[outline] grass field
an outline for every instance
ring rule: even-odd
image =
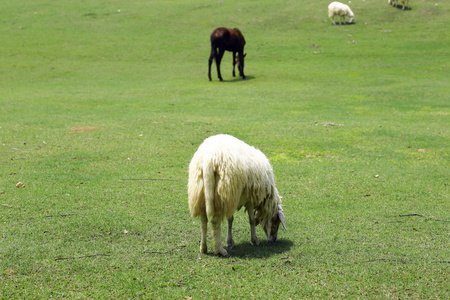
[[[75,299],[243,299],[365,298],[372,299],[449,299],[450,257],[449,136],[450,132],[449,19],[450,11],[447,1],[410,0],[411,11],[396,9],[383,0],[350,1],[356,24],[334,27],[327,16],[328,1],[249,1],[170,0],[166,1],[115,1],[24,0],[4,2],[0,14],[0,244],[0,299],[70,298]],[[284,206],[288,231],[281,231],[277,243],[252,247],[246,214],[242,211],[235,214],[235,246],[227,259],[199,253],[200,221],[190,218],[187,202],[187,165],[200,143],[208,136],[227,132],[262,150],[271,161]],[[214,68],[212,82],[208,81],[209,34],[218,26],[239,27],[246,38],[245,80],[231,77],[231,53],[226,53],[222,63],[223,82],[219,82]],[[264,232],[257,227],[258,238],[264,241]]]

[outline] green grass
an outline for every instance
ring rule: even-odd
[[[355,26],[333,26],[327,16],[328,1],[126,1],[58,1],[26,0],[5,2],[0,13],[0,233],[0,299],[67,298],[212,299],[236,297],[244,299],[361,298],[398,298],[449,299],[450,255],[449,146],[449,9],[445,1],[411,0],[412,10],[400,11],[381,1],[353,1],[350,5],[355,15]],[[203,139],[216,133],[229,133],[262,150],[272,162],[289,229],[281,232],[275,245],[251,246],[247,216],[242,212],[235,213],[235,248],[228,259],[199,254],[200,223],[190,218],[187,203],[187,170],[190,159]],[[231,55],[227,52],[222,63],[223,82],[219,82],[214,69],[212,83],[207,78],[210,32],[217,26],[240,27],[246,39],[246,81],[231,76]],[[265,235],[259,227],[257,233],[262,241]],[[24,182],[25,188],[16,188],[16,182]]]

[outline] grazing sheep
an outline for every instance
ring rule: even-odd
[[[222,247],[221,234],[221,223],[225,217],[228,221],[228,229],[227,244],[230,249],[235,245],[232,236],[233,213],[244,206],[248,214],[251,231],[251,241],[254,246],[259,244],[254,227],[260,223],[266,234],[268,243],[276,241],[280,221],[285,227],[285,218],[281,206],[281,199],[275,186],[272,167],[269,161],[261,151],[232,136],[220,134],[208,138],[201,144],[191,160],[189,167],[189,179],[188,188],[189,208],[192,217],[200,216],[201,224],[201,239],[200,252],[207,253],[207,226],[208,218],[211,218],[212,232],[214,243],[214,253],[223,256],[228,256],[227,251]]]
[[[400,2],[402,3],[402,10],[404,10],[406,6],[409,2],[409,0],[388,0],[388,3],[395,7],[397,7],[399,1]]]
[[[345,16],[349,16],[349,23],[352,23],[354,19],[354,15],[349,6],[339,2],[332,2],[328,7],[328,13],[329,17],[332,21],[333,24],[336,25],[334,20],[334,16],[336,15],[340,16],[340,19],[339,24],[345,23]]]

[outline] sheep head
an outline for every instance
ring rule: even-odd
[[[277,239],[277,235],[280,223],[282,224],[285,230],[287,230],[285,221],[285,217],[281,207],[279,207],[277,212],[276,213],[271,219],[269,222],[263,222],[264,224],[263,228],[266,234],[268,243],[269,242],[275,242]],[[256,219],[256,225],[260,224],[260,220]]]

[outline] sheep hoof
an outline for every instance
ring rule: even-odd
[[[223,257],[227,257],[229,256],[227,251],[226,250],[222,248],[223,249],[220,249],[217,251],[216,252],[217,255]]]
[[[201,244],[200,247],[200,252],[203,253],[207,253],[207,248],[206,244]]]
[[[258,239],[255,239],[251,241],[252,245],[257,246],[259,246],[260,243]]]
[[[227,241],[227,245],[229,249],[233,249],[235,245],[235,244],[234,240],[230,239],[232,240]]]

